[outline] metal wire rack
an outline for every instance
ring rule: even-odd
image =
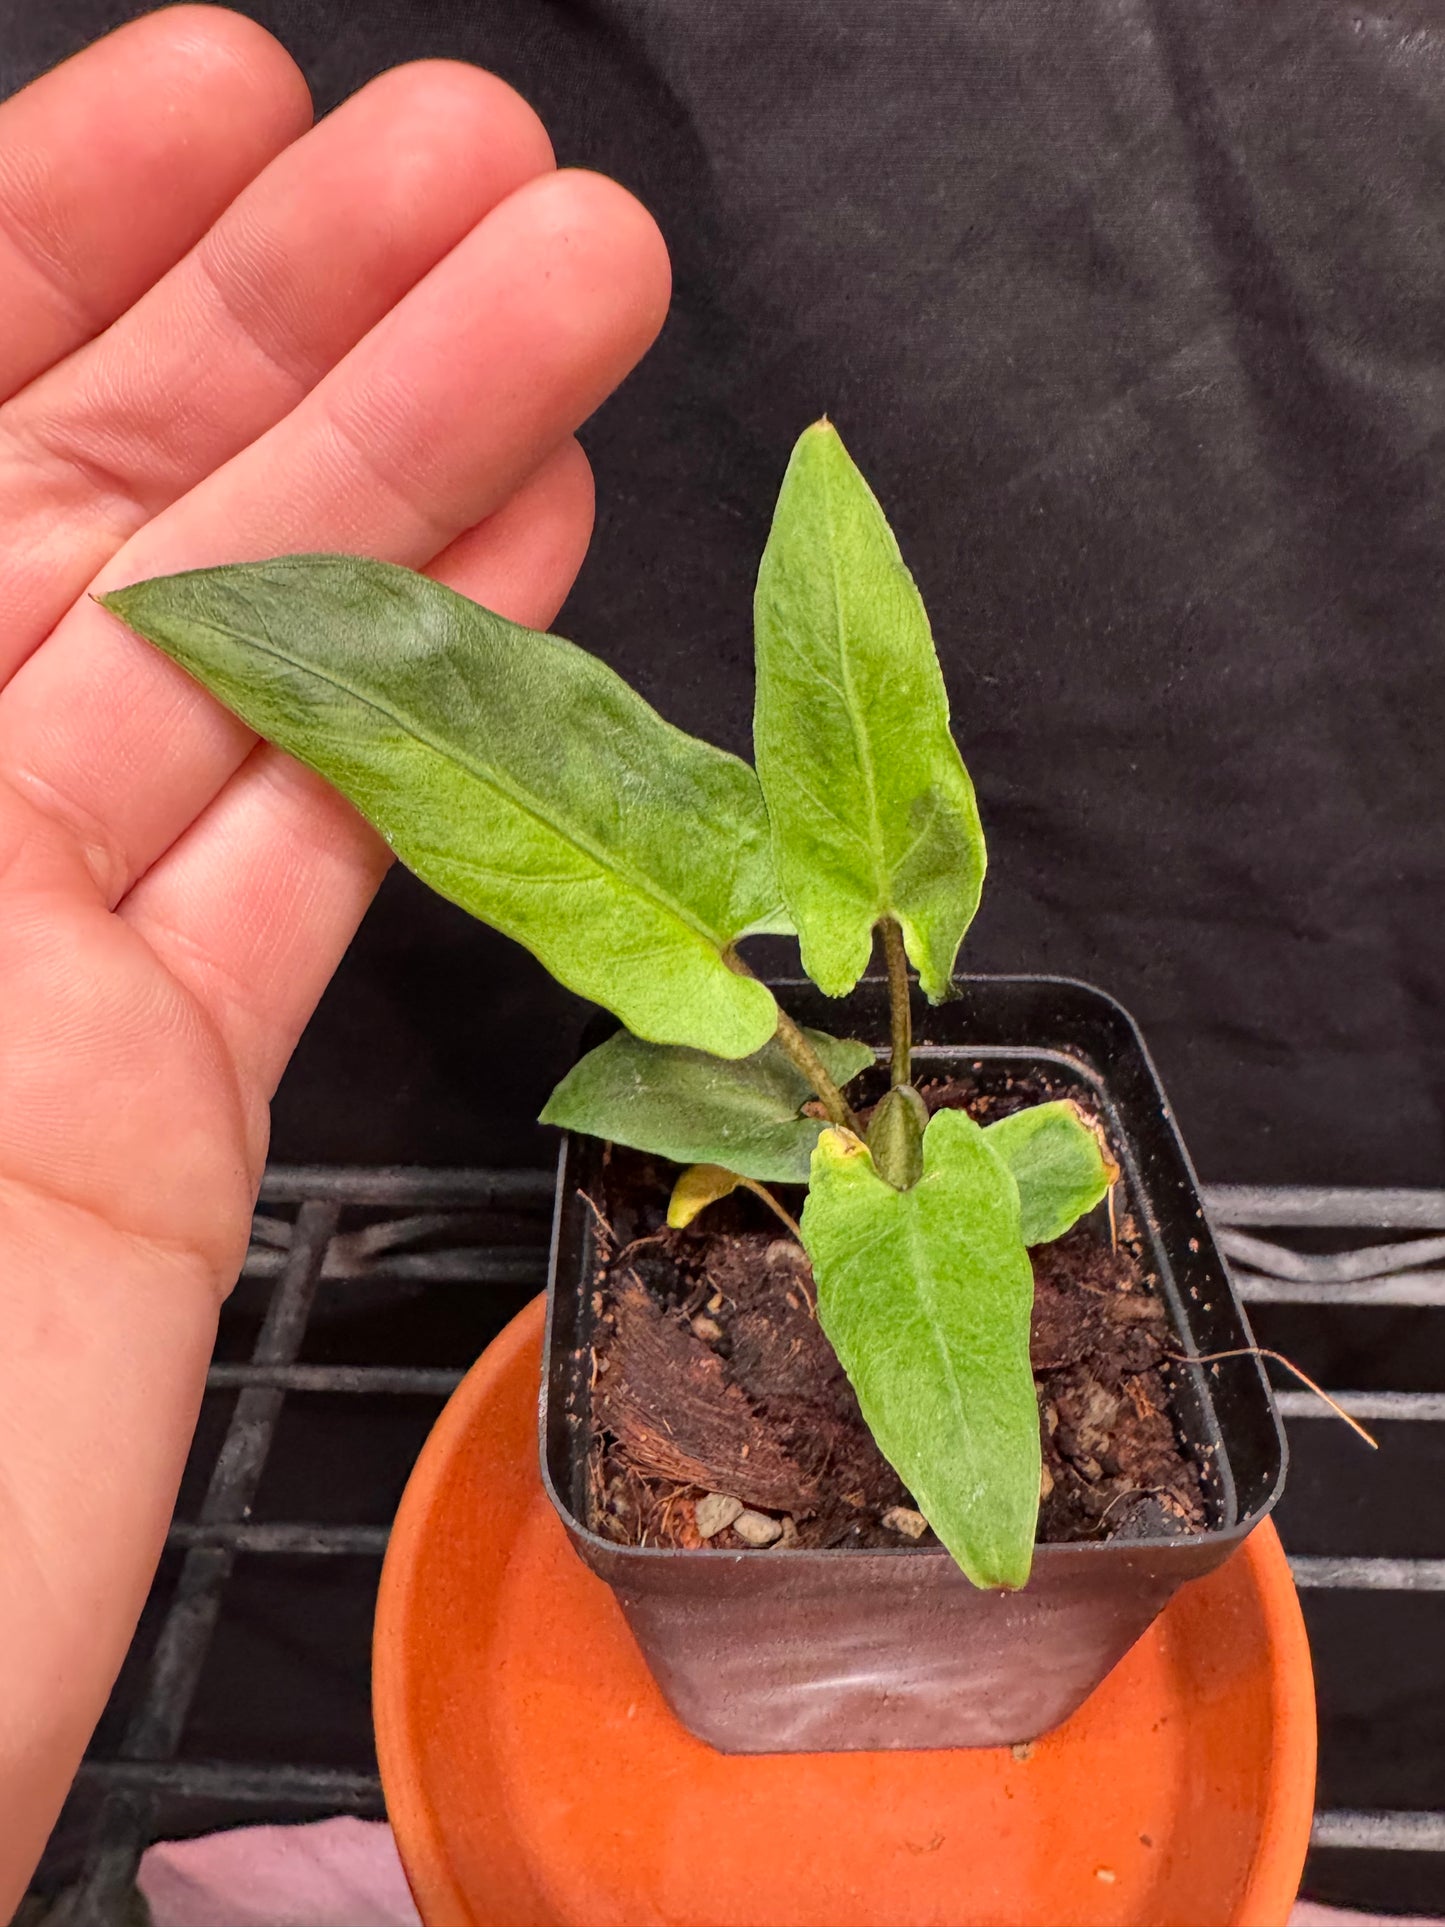
[[[36,1880],[50,1922],[99,1927],[123,1920],[141,1852],[152,1839],[258,1821],[385,1813],[367,1726],[365,1634],[388,1529],[386,1521],[269,1515],[264,1499],[289,1407],[317,1407],[322,1430],[347,1408],[422,1407],[420,1420],[398,1438],[382,1491],[395,1494],[429,1421],[488,1337],[543,1283],[553,1176],[547,1170],[271,1168],[262,1187],[249,1253],[208,1378],[208,1400],[230,1408],[204,1418],[147,1618]],[[1382,1430],[1386,1451],[1349,1458],[1312,1396],[1288,1387],[1278,1395],[1291,1435],[1294,1476],[1279,1518],[1316,1648],[1321,1710],[1321,1796],[1307,1890],[1329,1899],[1416,1908],[1445,1900],[1445,1515],[1432,1483],[1411,1537],[1382,1495],[1438,1461],[1445,1417],[1445,1234],[1445,1192],[1219,1186],[1207,1191],[1208,1208],[1263,1344],[1277,1344],[1332,1387],[1332,1352],[1373,1359],[1413,1382],[1338,1391],[1345,1407]],[[290,1573],[294,1598],[345,1593],[360,1641],[346,1685],[349,1727],[309,1749],[230,1734],[224,1712],[260,1694],[225,1635],[241,1568],[259,1561]],[[347,1446],[312,1443],[331,1492],[346,1476]],[[1376,1668],[1374,1705],[1360,1712],[1360,1680]],[[207,1673],[220,1667],[225,1679],[206,1712]],[[427,1313],[439,1289],[451,1297],[439,1317]]]

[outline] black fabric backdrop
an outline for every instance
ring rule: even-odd
[[[468,58],[502,72],[542,111],[563,160],[613,172],[654,209],[675,256],[676,304],[659,348],[585,433],[601,499],[594,550],[558,628],[605,656],[677,723],[747,753],[751,698],[750,591],[772,501],[794,434],[827,409],[886,505],[934,617],[960,738],[980,791],[993,868],[964,967],[1074,973],[1112,990],[1142,1022],[1203,1175],[1220,1180],[1440,1183],[1445,1124],[1442,577],[1445,573],[1445,196],[1445,4],[1373,10],[1332,0],[1042,0],[1004,5],[844,0],[411,0],[258,0],[244,9],[278,33],[306,70],[323,111],[388,64],[427,54]],[[279,1157],[514,1162],[550,1154],[531,1118],[568,1057],[580,1010],[522,953],[398,876],[389,882],[306,1038],[277,1101]],[[117,0],[6,1],[0,85],[11,87],[139,9]]]

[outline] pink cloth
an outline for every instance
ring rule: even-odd
[[[409,1893],[389,1826],[346,1818],[293,1827],[259,1827],[151,1847],[143,1859],[138,1881],[151,1909],[154,1927],[419,1927],[419,1919]],[[1445,1923],[1340,1910],[1301,1900],[1293,1910],[1289,1927],[1445,1927]]]
[[[138,1881],[157,1927],[421,1927],[388,1825],[341,1817],[301,1826],[263,1826],[153,1846],[143,1856]]]
[[[1289,1927],[1440,1927],[1440,1922],[1432,1917],[1391,1915],[1383,1916],[1326,1906],[1307,1901],[1298,1901],[1291,1913]]]

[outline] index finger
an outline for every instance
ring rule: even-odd
[[[180,259],[254,175],[311,124],[311,104],[304,79],[280,43],[254,22],[221,7],[184,5],[148,15],[115,31],[36,80],[0,107],[0,400],[101,332]]]

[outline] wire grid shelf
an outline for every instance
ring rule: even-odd
[[[383,1279],[402,1292],[433,1285],[459,1286],[496,1302],[495,1328],[544,1280],[553,1176],[549,1171],[272,1167],[264,1180],[241,1285],[265,1306],[248,1357],[214,1362],[207,1389],[235,1397],[191,1520],[177,1518],[167,1544],[180,1563],[120,1734],[91,1749],[42,1870],[42,1886],[65,1884],[61,1905],[44,1916],[72,1927],[107,1927],[124,1918],[140,1855],[153,1839],[215,1825],[345,1814],[381,1818],[385,1810],[373,1755],[360,1764],[192,1756],[184,1742],[239,1558],[287,1556],[307,1564],[350,1557],[369,1614],[388,1526],[251,1517],[288,1396],[443,1400],[461,1379],[463,1366],[308,1362],[301,1357],[319,1290]],[[1277,1308],[1307,1307],[1316,1319],[1359,1308],[1445,1312],[1445,1192],[1226,1186],[1206,1190],[1206,1206],[1262,1342]],[[1408,1857],[1418,1875],[1407,1892],[1445,1895],[1445,1810],[1397,1804],[1321,1807],[1313,1831],[1317,1856]],[[1307,1611],[1318,1596],[1434,1595],[1427,1643],[1445,1647],[1445,1557],[1332,1550],[1291,1555]],[[1335,1395],[1364,1422],[1427,1429],[1445,1420],[1445,1378],[1435,1390],[1342,1390]],[[1308,1393],[1286,1388],[1278,1394],[1295,1455],[1321,1425],[1321,1408]],[[1329,1780],[1331,1673],[1321,1667],[1322,1787]],[[1445,1318],[1439,1319],[1434,1351],[1445,1357]]]

